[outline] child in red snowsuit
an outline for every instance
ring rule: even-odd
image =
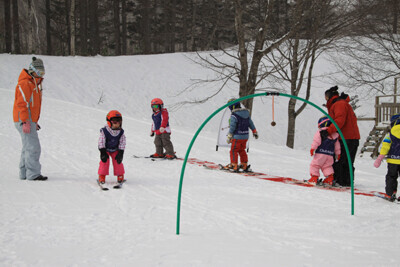
[[[124,182],[124,166],[122,162],[126,143],[126,138],[124,134],[124,130],[122,128],[122,115],[117,110],[113,110],[108,113],[106,119],[108,124],[100,130],[100,136],[98,142],[98,147],[100,151],[100,160],[98,173],[99,175],[99,183],[104,184],[105,182],[105,176],[109,175],[110,157],[112,161],[114,170],[114,174],[117,178],[118,183]]]
[[[242,108],[239,102],[236,103],[229,106],[232,113],[230,120],[229,132],[227,138],[227,144],[231,143],[230,158],[231,163],[224,167],[226,169],[231,169],[236,172],[241,168],[244,171],[249,171],[248,158],[246,151],[246,146],[249,136],[249,127],[252,132],[255,139],[258,139],[258,133],[252,120],[250,117],[250,113],[248,109]],[[238,159],[240,156],[240,165],[238,165]],[[230,99],[228,103],[235,100],[236,99]]]
[[[317,184],[319,177],[319,171],[321,170],[324,176],[326,177],[323,181],[324,185],[325,184],[333,185],[334,176],[333,178],[334,171],[332,166],[334,162],[335,155],[337,156],[337,160],[339,160],[341,151],[339,140],[338,141],[339,134],[335,132],[328,136],[326,139],[322,140],[320,133],[320,131],[326,130],[331,123],[328,117],[324,116],[318,120],[318,131],[315,133],[311,147],[310,154],[314,157],[310,165],[310,172],[311,178],[307,181],[310,183]]]

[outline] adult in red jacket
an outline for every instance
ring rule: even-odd
[[[351,161],[354,175],[354,162],[359,144],[360,135],[357,123],[357,119],[353,109],[349,103],[350,99],[348,95],[343,93],[343,91],[339,97],[338,88],[336,85],[325,92],[325,98],[327,101],[328,112],[340,129],[346,141],[350,154]],[[334,179],[336,183],[342,186],[349,186],[351,185],[349,164],[345,148],[343,142],[340,137],[341,154],[340,159],[333,164],[334,172]],[[335,125],[331,124],[326,131],[321,131],[321,137],[325,138],[329,135],[337,131]]]
[[[43,62],[40,58],[33,57],[29,69],[24,69],[21,71],[15,91],[15,97],[13,109],[13,118],[15,126],[21,136],[22,146],[19,168],[20,167],[19,178],[23,180],[47,180],[46,176],[41,175],[41,166],[39,160],[41,152],[40,144],[37,132],[40,128],[38,122],[40,116],[42,97],[42,89],[41,85],[45,71]]]

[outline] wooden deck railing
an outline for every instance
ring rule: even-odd
[[[375,117],[364,117],[356,118],[360,121],[371,120],[375,121],[375,126],[376,126],[381,123],[384,124],[390,124],[390,118],[395,114],[400,113],[400,102],[397,102],[397,99],[400,99],[400,94],[395,94],[391,95],[375,96]],[[386,100],[386,103],[381,101]]]
[[[400,113],[400,103],[397,102],[397,97],[400,97],[399,93],[393,95],[376,96],[375,105],[375,125],[377,125],[380,123],[389,124],[390,122],[390,118],[395,114]],[[382,102],[381,103],[382,99],[387,99],[391,102]]]

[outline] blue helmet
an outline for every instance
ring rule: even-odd
[[[394,127],[396,125],[400,125],[400,113],[396,113],[398,114],[393,115],[390,120],[391,122],[391,127]]]
[[[318,128],[330,127],[328,126],[330,126],[332,122],[330,120],[327,116],[325,116],[321,117],[318,121]]]
[[[229,106],[229,108],[232,112],[233,109],[237,109],[241,107],[240,102],[237,102]],[[228,103],[232,102],[238,99],[233,98],[229,100],[228,99]]]

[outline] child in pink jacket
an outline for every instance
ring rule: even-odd
[[[340,146],[339,139],[339,134],[336,132],[330,135],[324,139],[321,136],[320,131],[326,130],[328,126],[332,123],[327,116],[319,118],[318,125],[319,130],[315,133],[311,147],[310,154],[314,157],[310,165],[310,172],[311,178],[307,181],[310,183],[317,184],[319,177],[319,170],[321,170],[323,174],[326,178],[321,182],[324,184],[333,185],[334,179],[333,175],[334,171],[332,166],[336,155],[338,161],[339,160],[341,151]]]

